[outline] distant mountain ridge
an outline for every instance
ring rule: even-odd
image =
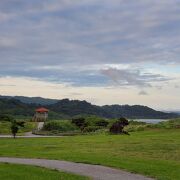
[[[61,100],[47,99],[36,97],[32,98],[19,96],[11,97],[10,96],[6,97],[1,96],[0,99],[0,113],[21,116],[33,116],[34,112],[35,109],[40,106],[44,106],[50,110],[49,117],[52,118],[71,118],[75,116],[82,115],[94,115],[99,116],[105,118],[118,118],[124,116],[122,117],[131,118],[145,118],[149,119],[153,118],[158,119],[162,119],[173,118],[178,117],[178,114],[172,113],[167,113],[159,111],[157,111],[146,106],[136,105],[132,106],[128,105],[109,105],[101,106],[93,105],[90,103],[86,101],[73,100],[65,99]]]
[[[48,105],[53,104],[59,101],[57,99],[53,99],[38,97],[34,97],[18,96],[4,96],[0,95],[0,99],[5,99],[3,98],[11,99],[15,99],[19,100],[24,103],[31,104],[35,104]]]

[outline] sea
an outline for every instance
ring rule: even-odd
[[[152,124],[158,124],[159,122],[168,121],[168,119],[132,119],[135,121],[144,122]]]

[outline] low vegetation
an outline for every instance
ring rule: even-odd
[[[11,123],[7,121],[0,121],[0,134],[11,134]],[[36,126],[36,123],[34,122],[25,122],[24,127],[19,128],[18,134],[21,135],[19,134],[23,134],[23,133],[32,131],[32,128],[33,130]]]
[[[34,132],[37,134],[60,135],[71,135],[84,134],[93,133],[100,130],[104,130],[108,128],[109,127],[107,127],[109,123],[107,120],[100,118],[96,116],[86,116],[84,117],[76,117],[71,120],[50,120],[46,122],[42,130],[37,132],[38,131]]]
[[[40,138],[16,139],[16,142],[12,139],[0,139],[0,156],[20,157],[35,158],[57,159],[70,161],[104,165],[119,168],[157,178],[159,180],[179,180],[180,176],[179,172],[180,166],[180,133],[179,129],[150,129],[147,131],[131,132],[131,136],[121,135],[114,135],[104,134],[68,137],[60,138]]]
[[[88,180],[89,178],[68,173],[61,172],[44,168],[31,166],[27,165],[20,165],[4,163],[0,163],[0,179],[3,180],[58,180],[56,179],[63,180],[75,180],[73,179],[80,180]]]
[[[160,123],[154,124],[148,124],[144,122],[130,121],[129,120],[129,124],[126,128],[125,126],[125,130],[129,132],[142,131],[152,129],[179,129],[180,127],[180,118],[176,118],[178,119],[172,119],[168,121],[158,122]]]
[[[179,129],[180,127],[180,118],[176,118],[178,119],[172,119],[168,121],[161,122],[157,124],[149,124],[148,126],[149,128],[153,128],[168,129]]]
[[[180,119],[174,119],[167,121],[161,122],[157,124],[150,124],[143,122],[132,121],[126,122],[118,127],[116,126],[119,121],[121,121],[121,117],[120,119],[108,120],[103,119],[96,116],[86,116],[84,117],[77,117],[72,120],[73,121],[67,120],[56,120],[52,121],[52,120],[46,122],[43,129],[39,132],[35,132],[36,134],[49,135],[70,135],[87,134],[91,134],[104,133],[109,134],[109,132],[113,133],[114,134],[120,134],[125,133],[123,134],[128,134],[132,132],[148,130],[155,129],[175,129],[180,128]],[[118,132],[114,131],[118,130]]]
[[[58,134],[56,135],[63,133],[74,133],[79,132],[78,128],[68,120],[55,120],[53,121],[48,121],[45,123],[41,133],[44,132],[52,134]]]

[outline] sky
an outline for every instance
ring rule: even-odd
[[[180,110],[180,0],[174,0],[107,0],[33,0],[29,1],[21,0],[0,0],[0,95],[9,95],[38,96],[59,99],[68,98],[73,99],[86,100],[94,104],[102,105],[107,104],[140,104],[149,106],[156,109],[173,110]]]

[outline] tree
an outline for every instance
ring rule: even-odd
[[[74,124],[81,129],[82,132],[86,126],[87,128],[87,123],[85,119],[86,118],[79,117],[81,118],[76,118],[72,119],[72,123]]]
[[[104,120],[105,119],[102,119],[98,120],[95,124],[97,125],[95,126],[107,127],[108,123],[109,125],[108,121]]]
[[[0,114],[0,121],[11,121],[13,118],[11,116],[4,114]]]
[[[24,127],[24,123],[26,123],[22,121],[18,122],[17,121],[13,119],[11,122],[11,131],[14,138],[15,139],[17,133],[20,127]]]
[[[129,133],[123,130],[125,126],[127,126],[129,123],[127,119],[122,117],[119,119],[119,120],[112,124],[112,126],[110,128],[110,132],[113,134],[124,134],[122,133],[127,134]]]

